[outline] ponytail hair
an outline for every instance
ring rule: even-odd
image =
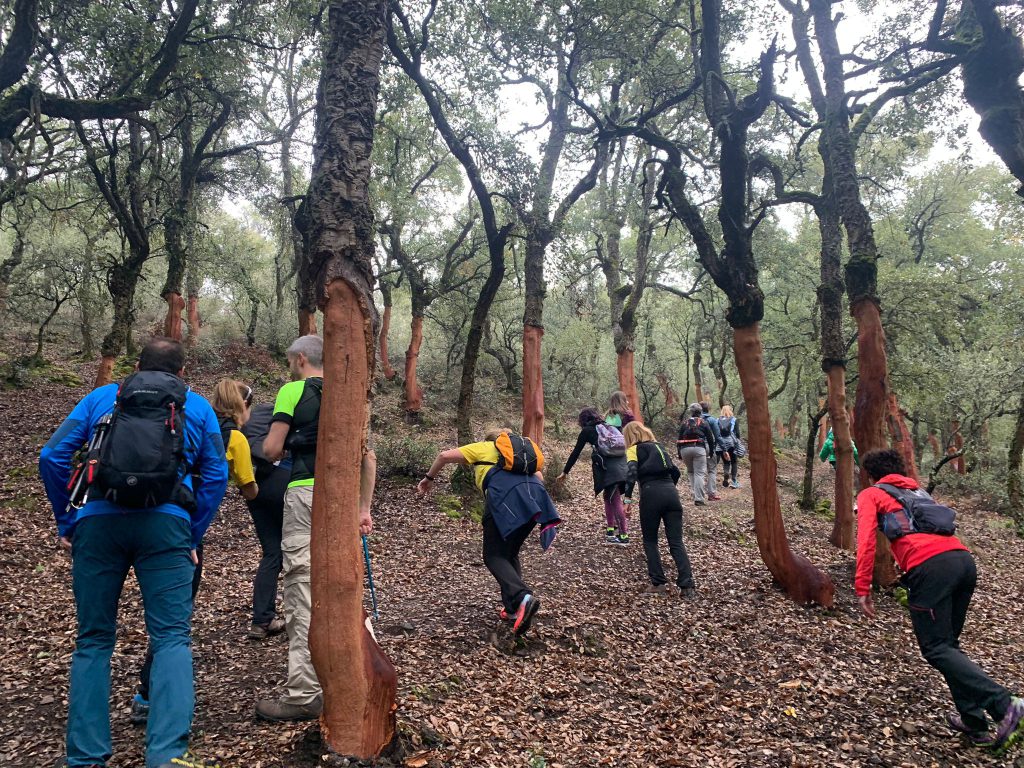
[[[244,422],[246,417],[245,412],[247,405],[247,396],[251,398],[251,389],[237,380],[229,378],[222,378],[217,382],[211,402],[213,409],[219,418],[230,418],[239,428]]]

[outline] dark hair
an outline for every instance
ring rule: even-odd
[[[871,451],[861,457],[861,465],[870,477],[877,481],[886,476],[892,474],[906,475],[906,467],[902,456],[898,451],[891,449],[881,449]]]
[[[699,404],[702,410],[702,412],[709,412],[710,410],[710,405],[708,401],[701,401]]]
[[[578,419],[578,423],[580,427],[585,427],[594,426],[602,422],[603,422],[603,417],[597,409],[590,407],[586,407],[580,413]]]
[[[184,368],[185,360],[184,346],[179,342],[168,337],[156,336],[149,340],[140,353],[138,364],[139,370],[168,372],[176,375]]]

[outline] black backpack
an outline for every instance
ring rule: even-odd
[[[928,493],[921,489],[912,490],[899,488],[885,483],[879,483],[874,485],[901,504],[901,509],[895,512],[878,514],[878,529],[890,540],[895,540],[909,534],[918,533],[927,533],[948,536],[954,535],[956,530],[956,514],[954,510],[935,501]]]
[[[730,437],[732,433],[734,418],[732,417],[726,419],[719,419],[720,433],[723,437]]]
[[[250,417],[240,432],[248,439],[255,474],[258,482],[270,474],[274,469],[274,464],[268,460],[263,450],[263,443],[269,433],[274,412],[273,406],[269,404],[261,404],[251,409]]]
[[[701,428],[703,424],[703,420],[699,417],[693,416],[689,416],[680,429],[680,440],[697,441],[702,441],[705,437]]]
[[[126,378],[118,390],[113,413],[99,452],[99,465],[89,492],[91,499],[101,498],[123,507],[144,509],[170,502],[178,504],[190,511],[194,508],[194,496],[181,482],[187,472],[185,453],[186,440],[185,403],[188,387],[180,378],[172,374],[158,371],[140,371]]]
[[[284,446],[293,453],[315,453],[318,437],[319,410],[321,406],[323,381],[318,376],[305,379],[303,392],[295,408],[295,415],[299,414],[311,401],[315,400],[317,417],[297,426],[294,420],[292,426]]]

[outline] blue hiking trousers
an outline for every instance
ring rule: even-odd
[[[191,527],[187,520],[162,512],[130,511],[123,514],[89,516],[75,526],[72,542],[72,577],[78,624],[77,644],[72,659],[66,741],[69,768],[106,763],[112,753],[109,706],[110,694],[110,662],[115,643],[118,601],[129,569],[134,568],[141,591],[149,640],[154,653],[151,677],[150,711],[146,731],[146,766],[154,768],[186,752],[194,707],[194,689],[190,632],[192,593]]]

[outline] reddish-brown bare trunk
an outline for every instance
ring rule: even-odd
[[[187,304],[187,319],[189,335],[188,336],[188,342],[190,346],[195,344],[199,340],[201,332],[201,320],[198,309],[198,296],[189,294]]]
[[[94,389],[113,382],[113,370],[116,360],[116,356],[110,356],[104,355],[101,358],[94,383]]]
[[[834,503],[835,519],[830,541],[834,546],[851,551],[855,546],[855,518],[853,510],[853,480],[854,464],[851,440],[851,428],[846,409],[845,366],[833,365],[828,372],[828,402],[833,434],[833,442],[836,460],[835,493]]]
[[[936,433],[933,431],[929,431],[927,439],[933,455],[933,461],[938,461],[943,454],[941,446]]]
[[[405,409],[408,414],[418,414],[422,406],[422,391],[417,382],[417,365],[423,337],[423,318],[415,315],[412,319],[410,343],[405,356],[405,383],[404,387],[405,403]]]
[[[895,393],[890,388],[887,401],[888,407],[887,424],[893,448],[901,453],[909,476],[919,480],[918,471],[913,442],[912,433],[907,429],[903,412],[898,405]]]
[[[375,343],[370,315],[357,293],[341,278],[328,284],[324,326],[324,386],[320,436],[316,460],[318,481],[313,503],[311,537],[311,583],[313,610],[309,633],[310,652],[325,695],[321,725],[324,738],[340,755],[375,756],[391,741],[395,728],[396,670],[365,627],[363,606],[364,572],[359,533],[359,502],[360,468],[367,437],[368,398]],[[335,665],[346,661],[342,669]]]
[[[951,424],[953,439],[950,449],[950,453],[955,453],[963,450],[964,444],[964,440],[961,428],[961,424],[959,420],[953,420]],[[964,458],[962,455],[953,461],[957,473],[961,475],[966,475],[966,467]]]
[[[795,601],[801,604],[815,603],[827,607],[833,606],[834,587],[830,578],[801,555],[794,554],[789,547],[781,512],[777,486],[777,464],[773,448],[767,386],[764,373],[762,346],[758,323],[736,329],[734,333],[734,351],[747,411],[747,435],[756,535],[762,558],[775,579]]]
[[[315,311],[299,309],[299,335],[317,335],[317,324]]]
[[[391,305],[385,307],[382,319],[381,329],[379,337],[380,355],[382,372],[386,380],[390,381],[395,378],[396,372],[391,365],[389,360],[388,337],[392,311]]]
[[[167,312],[164,325],[164,335],[180,342],[183,338],[183,330],[182,313],[185,308],[185,302],[180,293],[171,292],[165,295],[165,300],[167,304]]]
[[[523,348],[523,435],[530,437],[539,445],[543,443],[544,423],[544,400],[541,351],[544,329],[533,325],[524,325]]]
[[[862,456],[870,451],[887,447],[886,424],[886,415],[888,407],[888,374],[884,335],[879,308],[875,302],[867,299],[857,302],[850,310],[855,319],[858,331],[858,358],[859,374],[855,398],[855,439]],[[882,587],[892,585],[897,579],[894,561],[888,539],[877,532],[873,582]],[[866,487],[869,481],[865,473],[861,470],[862,487]]]
[[[824,419],[819,423],[817,435],[817,449],[820,454],[827,436],[827,431],[832,427],[828,419]],[[819,398],[818,402],[819,410],[825,406],[825,399]],[[844,401],[845,399],[845,381],[844,383]]]
[[[678,395],[671,385],[666,374],[662,373],[657,373],[656,378],[665,399],[666,409],[671,409],[679,402]]]
[[[630,408],[638,421],[643,422],[635,375],[635,354],[633,349],[624,349],[616,354],[616,363],[619,388],[627,397]]]

